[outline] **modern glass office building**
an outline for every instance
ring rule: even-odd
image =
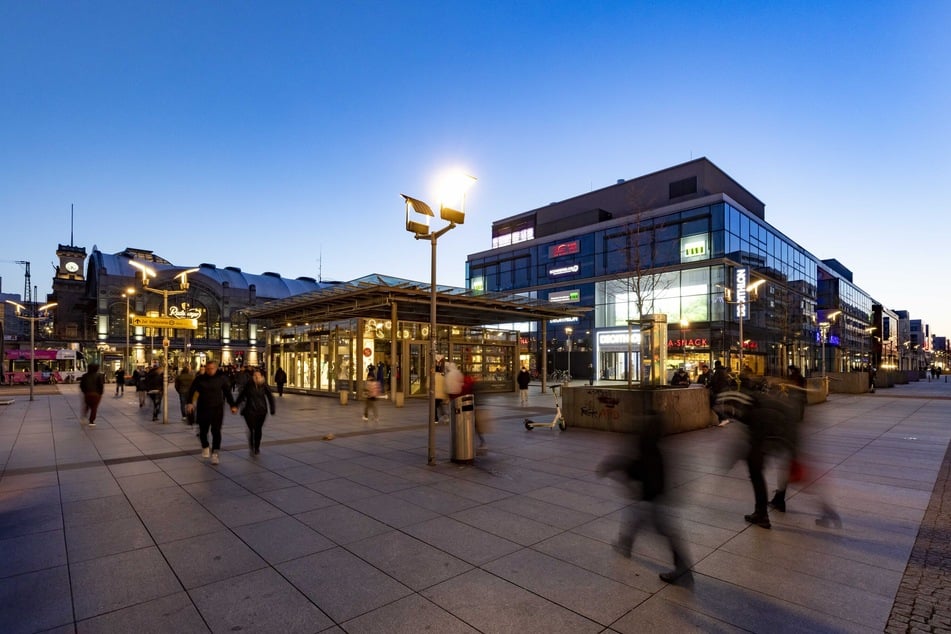
[[[834,260],[821,261],[766,221],[764,204],[706,158],[699,159],[493,222],[492,249],[467,256],[467,287],[474,291],[523,293],[535,298],[593,307],[592,312],[569,323],[550,324],[543,342],[533,324],[523,324],[523,359],[537,365],[543,344],[556,365],[570,363],[572,376],[584,376],[593,370],[600,379],[640,379],[641,359],[639,328],[641,315],[667,315],[667,373],[682,364],[693,374],[699,365],[719,360],[739,371],[740,356],[757,374],[782,374],[791,362],[809,371],[845,371],[875,361],[871,298],[852,282],[852,273]]]

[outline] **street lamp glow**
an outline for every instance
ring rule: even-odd
[[[135,268],[141,271],[143,275],[143,283],[147,284],[146,280],[150,277],[156,277],[157,275],[156,271],[153,269],[134,260],[130,260],[129,264]]]
[[[475,181],[475,177],[467,176],[466,178],[452,177],[442,181],[450,184],[440,187],[446,189],[444,196],[453,195],[449,190],[455,189],[457,194],[461,194],[461,209],[457,210],[446,206],[444,197],[440,196],[440,218],[450,223],[444,227],[434,231],[430,229],[430,219],[436,217],[430,206],[421,200],[401,194],[405,202],[406,230],[414,234],[414,239],[431,241],[430,323],[428,336],[430,340],[428,366],[429,413],[428,418],[428,465],[435,465],[435,420],[436,410],[435,375],[437,339],[437,324],[436,259],[438,238],[457,226],[464,223],[465,215],[465,192]]]
[[[53,307],[58,306],[56,302],[46,304],[36,309],[32,310],[30,315],[21,315],[20,312],[26,312],[27,308],[21,304],[10,300],[4,300],[8,303],[16,307],[16,317],[30,322],[30,364],[29,387],[29,400],[33,402],[34,398],[33,392],[35,380],[35,326],[37,321],[46,318],[43,316],[38,316],[37,313],[45,311]]]

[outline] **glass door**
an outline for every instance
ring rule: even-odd
[[[428,394],[428,381],[429,377],[428,358],[428,342],[410,342],[408,346],[409,350],[409,362],[408,366],[409,374],[409,396],[419,396]]]

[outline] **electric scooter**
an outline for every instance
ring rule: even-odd
[[[547,423],[535,422],[529,419],[525,419],[524,423],[526,430],[530,431],[536,427],[540,427],[552,429],[557,425],[561,431],[566,431],[566,422],[561,409],[561,394],[560,392],[562,385],[554,385],[551,387],[555,400],[556,412],[551,422]]]

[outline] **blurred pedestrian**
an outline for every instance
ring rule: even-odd
[[[434,423],[437,424],[446,420],[446,404],[449,398],[445,388],[446,381],[444,371],[444,366],[438,364],[435,374],[435,419]]]
[[[718,359],[714,365],[714,370],[707,386],[710,391],[710,401],[711,407],[716,414],[719,421],[722,423],[728,419],[724,412],[717,405],[719,395],[733,388],[733,380],[729,373]]]
[[[260,447],[264,423],[269,410],[272,417],[275,413],[275,401],[263,374],[260,370],[254,370],[251,375],[251,380],[245,384],[232,407],[232,413],[238,413],[238,406],[244,403],[242,414],[248,428],[249,450],[252,456],[257,456],[260,452]]]
[[[709,368],[708,364],[700,364],[700,372],[698,375],[696,383],[705,387],[709,387],[709,384],[712,378]]]
[[[528,395],[529,385],[531,381],[531,375],[524,365],[522,367],[516,378],[519,391],[520,405],[524,406],[528,404]]]
[[[136,390],[136,394],[139,404],[139,408],[144,407],[146,399],[146,385],[145,381],[146,377],[146,373],[143,367],[139,366],[132,372],[132,380]]]
[[[165,388],[165,380],[164,371],[161,366],[153,366],[146,375],[145,381],[145,385],[147,393],[152,402],[152,421],[157,421],[162,405],[162,399]]]
[[[221,444],[221,432],[225,402],[234,407],[234,399],[231,392],[229,379],[227,375],[218,371],[217,361],[210,360],[205,363],[204,373],[195,377],[188,393],[186,410],[194,413],[199,427],[199,437],[202,448],[202,457],[210,458],[213,465],[219,464],[219,452]],[[208,433],[210,429],[212,440],[209,449]]]
[[[176,377],[174,386],[176,391],[179,396],[181,413],[183,421],[187,421],[190,426],[194,421],[192,416],[185,410],[188,403],[188,394],[192,383],[195,377],[190,371],[189,367],[186,365]]]
[[[378,414],[376,400],[380,395],[380,384],[376,379],[374,366],[372,364],[368,367],[366,378],[364,382],[364,397],[365,403],[362,421],[368,421],[372,415],[373,422],[378,422],[379,419]]]
[[[278,366],[274,376],[275,382],[279,396],[283,396],[284,385],[286,384],[287,380],[287,375],[285,371],[279,366]]]
[[[650,411],[639,418],[636,432],[632,435],[624,452],[605,458],[597,468],[598,477],[611,476],[625,485],[632,500],[641,500],[648,503],[650,521],[658,533],[667,540],[673,557],[674,569],[659,573],[660,578],[667,583],[673,583],[679,580],[689,585],[692,580],[688,555],[684,541],[671,520],[671,515],[662,508],[666,491],[666,467],[663,453],[660,445],[663,432],[663,420],[659,413]],[[614,548],[622,556],[630,558],[634,540],[643,521],[637,504],[632,502],[627,507]]]
[[[123,367],[119,367],[115,372],[116,387],[115,396],[117,397],[124,396],[125,376],[125,371]]]
[[[83,396],[82,407],[82,421],[86,422],[88,415],[88,423],[90,427],[94,427],[97,415],[98,407],[104,392],[105,378],[99,371],[100,365],[93,363],[87,366],[87,371],[80,379],[79,384],[80,390]]]
[[[681,366],[675,371],[671,378],[670,383],[671,386],[684,387],[689,387],[690,383],[689,375],[683,366]]]

